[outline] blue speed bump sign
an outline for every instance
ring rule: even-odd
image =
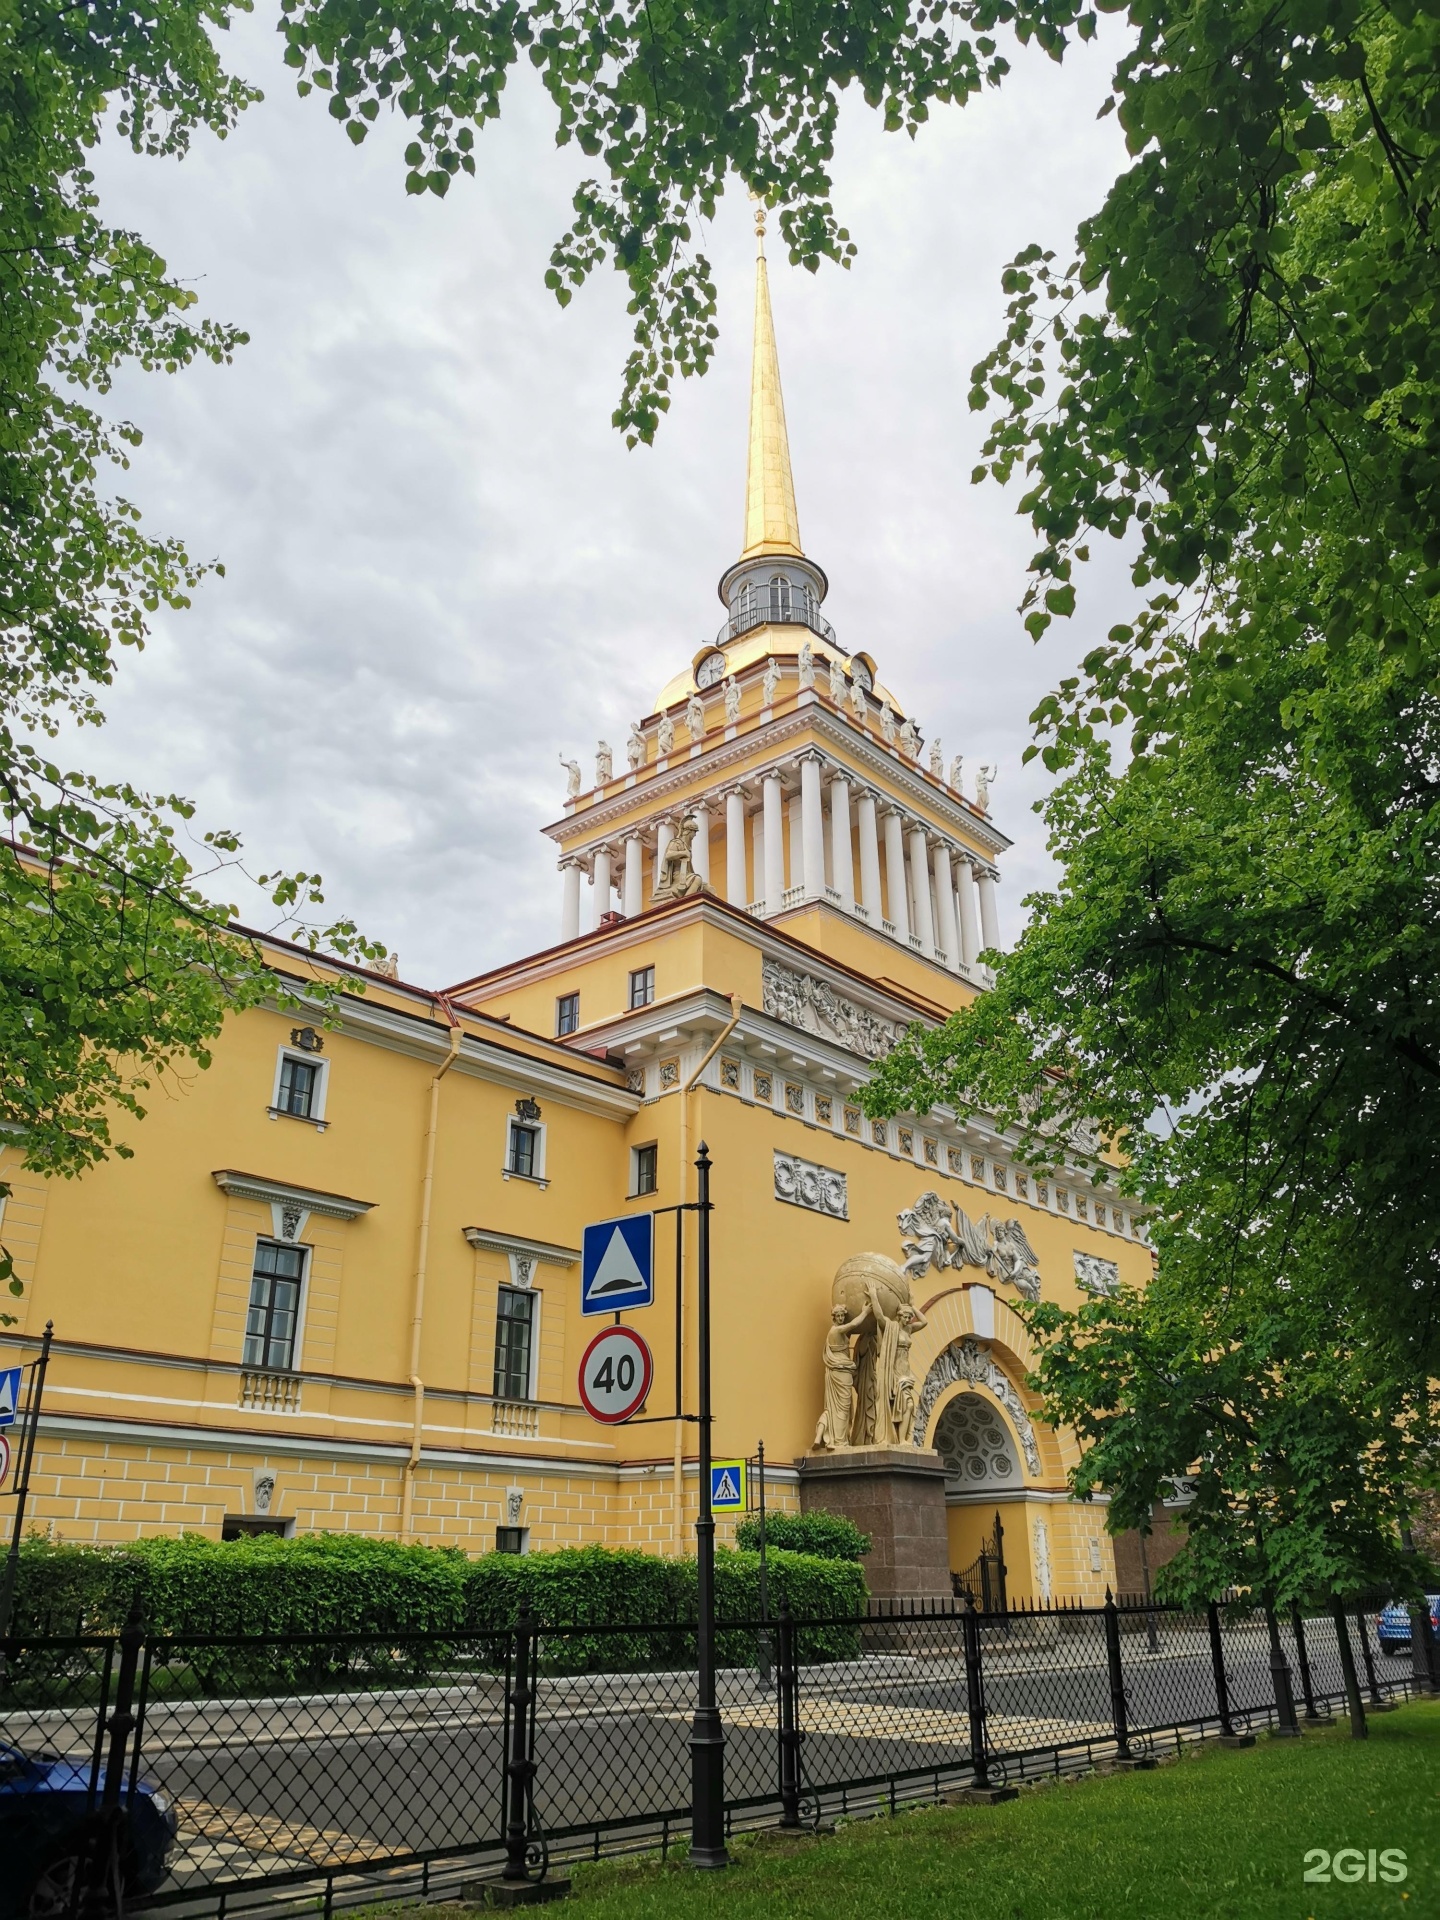
[[[653,1214],[648,1212],[590,1224],[583,1229],[581,1310],[584,1316],[649,1306],[654,1301]]]
[[[14,1424],[21,1396],[22,1368],[17,1367],[0,1371],[0,1428]]]
[[[746,1463],[743,1459],[711,1463],[711,1511],[721,1512],[745,1510],[747,1502]]]

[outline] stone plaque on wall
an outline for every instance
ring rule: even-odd
[[[825,1168],[777,1149],[774,1154],[774,1191],[775,1199],[840,1219],[848,1219],[848,1199],[847,1176],[843,1172]]]

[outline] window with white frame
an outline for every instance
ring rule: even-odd
[[[256,1247],[242,1356],[243,1367],[271,1371],[294,1371],[296,1367],[302,1293],[308,1248],[260,1240]]]
[[[629,975],[629,1008],[633,1010],[652,1004],[655,994],[655,970],[653,965],[631,971]]]
[[[503,1286],[498,1291],[494,1360],[493,1392],[496,1399],[525,1402],[533,1397],[533,1369],[538,1295],[532,1291]]]
[[[658,1187],[658,1145],[652,1143],[631,1148],[631,1194],[635,1196],[654,1194]]]
[[[292,1117],[318,1125],[324,1125],[329,1063],[320,1055],[318,1037],[310,1049],[284,1045],[278,1050],[270,1109],[271,1115]],[[299,1029],[302,1034],[311,1035],[312,1029]]]
[[[572,1035],[578,1030],[580,998],[578,991],[558,996],[556,1004],[556,1034],[561,1037]]]

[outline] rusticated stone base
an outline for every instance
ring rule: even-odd
[[[944,1468],[936,1451],[911,1447],[876,1447],[806,1453],[798,1461],[801,1512],[820,1510],[844,1516],[872,1537],[872,1548],[863,1565],[871,1594],[882,1599],[938,1599],[951,1597]]]

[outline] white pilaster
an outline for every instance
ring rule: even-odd
[[[777,771],[765,774],[763,785],[763,813],[764,907],[767,914],[777,913],[782,905],[784,889],[783,799],[781,777]]]
[[[880,874],[880,863],[875,796],[867,789],[858,796],[856,807],[859,835],[860,869],[860,900],[869,912],[873,923],[878,924],[884,913]]]
[[[710,881],[710,815],[708,807],[701,805],[693,809],[693,817],[696,823],[696,830],[692,848],[692,866],[696,874],[708,885]]]
[[[666,819],[658,823],[655,856],[652,877],[652,892],[661,875],[663,858],[666,848],[673,837],[673,824]]]
[[[726,795],[726,896],[729,902],[743,908],[749,904],[747,877],[745,833],[746,818],[744,796],[738,789],[731,789]]]
[[[998,949],[1000,945],[996,891],[996,877],[989,869],[981,868],[977,876],[983,946],[987,949]]]
[[[823,896],[825,885],[824,832],[820,761],[816,754],[806,752],[801,762],[803,859],[803,884],[807,899],[817,899]]]
[[[888,905],[888,919],[893,923],[901,940],[908,940],[910,927],[907,899],[902,819],[898,810],[891,808],[884,815],[884,827],[886,862],[886,893]]]
[[[595,853],[593,860],[593,901],[594,925],[598,928],[602,916],[612,909],[611,892],[611,856],[609,850],[602,848]]]
[[[938,842],[932,852],[935,902],[938,920],[937,931],[937,943],[945,952],[947,966],[953,971],[958,970],[959,955],[950,849],[944,842]]]
[[[563,896],[561,941],[568,941],[577,938],[580,932],[581,870],[579,863],[572,859],[561,862],[563,878]]]
[[[910,856],[912,887],[915,905],[916,924],[914,930],[927,957],[931,956],[936,943],[931,904],[929,863],[926,833],[920,825],[912,825],[908,836]]]
[[[794,795],[786,803],[788,833],[788,889],[803,885],[804,863],[804,837],[801,795]]]
[[[643,886],[643,839],[638,831],[627,836],[625,842],[624,869],[622,887],[622,910],[627,918],[638,916],[644,909]]]
[[[980,944],[977,920],[972,865],[969,859],[961,855],[955,868],[959,914],[960,944],[961,957],[968,964],[973,964],[979,951]]]
[[[841,896],[841,903],[848,910],[854,906],[854,869],[851,834],[850,787],[847,778],[835,777],[830,783],[831,869],[834,886]]]

